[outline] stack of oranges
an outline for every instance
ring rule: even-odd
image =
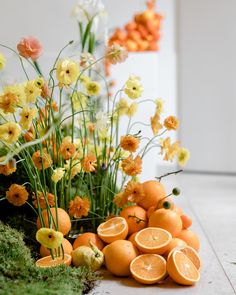
[[[160,39],[160,34],[161,22],[163,17],[159,14],[155,12],[155,0],[149,0],[147,3],[147,10],[141,13],[135,15],[133,20],[125,25],[125,29],[116,29],[112,36],[110,37],[109,42],[110,45],[117,43],[127,48],[127,50],[132,52],[139,51],[158,51],[159,49],[158,43]]]

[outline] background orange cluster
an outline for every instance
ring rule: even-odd
[[[145,12],[139,13],[134,16],[134,19],[125,25],[124,29],[117,28],[109,40],[110,45],[117,43],[127,48],[127,50],[131,52],[142,51],[158,51],[159,49],[160,32],[161,24],[163,17],[161,14],[155,12],[155,0],[149,0],[147,3],[147,8]]]

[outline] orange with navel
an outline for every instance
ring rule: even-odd
[[[153,227],[163,228],[164,229],[171,233],[172,236],[175,237],[181,232],[182,228],[182,221],[179,215],[180,214],[178,214],[172,210],[168,209],[157,209],[150,217],[148,226]]]
[[[125,218],[121,217],[114,217],[100,224],[97,229],[98,236],[106,243],[111,243],[117,240],[121,240],[126,238],[128,234],[128,225]]]
[[[91,247],[90,241],[100,250],[102,250],[104,246],[104,244],[102,240],[101,240],[97,234],[90,232],[85,232],[87,233],[80,234],[76,239],[73,244],[73,248],[74,250],[80,246],[86,246]]]
[[[120,216],[126,219],[128,226],[128,234],[131,235],[131,234],[139,231],[147,226],[147,218],[146,209],[145,211],[142,207],[135,205],[133,206],[129,206],[125,208],[120,212]]]
[[[70,217],[67,212],[63,209],[62,208],[58,208],[57,210],[58,218],[58,225],[59,229],[58,230],[64,234],[62,235],[67,235],[69,232],[71,228],[71,222]],[[44,221],[45,225],[44,227],[49,228],[48,213],[46,209],[45,209],[43,210],[42,211],[42,217]],[[50,208],[51,213],[55,222],[56,222],[56,209],[54,208]],[[37,219],[37,225],[38,229],[42,227],[39,217]],[[52,228],[55,229],[54,223],[52,221]]]
[[[71,244],[67,239],[63,238],[62,243],[63,249],[65,254],[69,254],[70,255],[73,250],[73,248]],[[41,257],[50,256],[50,250],[44,246],[42,244],[40,248],[40,253]],[[52,249],[54,255],[58,253],[58,249]],[[62,254],[62,249],[60,249],[60,254]]]
[[[170,242],[171,242],[172,238],[171,234],[167,231],[161,228],[152,227],[148,227],[138,232],[135,237],[135,241],[139,250],[143,253],[150,254],[164,254],[167,249]]]
[[[166,192],[164,187],[160,182],[153,180],[149,181],[147,181],[143,183],[143,188],[145,197],[139,202],[138,201],[138,205],[142,207],[147,210],[151,207],[154,206],[156,207],[157,206],[159,201],[165,197],[166,197]]]
[[[132,260],[138,256],[138,251],[130,241],[124,240],[118,240],[113,242],[106,247],[105,256],[105,263],[108,270],[113,274],[117,276],[129,276],[130,274],[130,264]]]
[[[130,265],[130,270],[132,275],[137,282],[144,284],[148,284],[148,285],[157,283],[165,278],[167,272],[166,267],[166,261],[162,256],[155,254],[142,254],[137,257],[133,260],[132,261]]]
[[[193,248],[197,251],[199,251],[200,247],[200,242],[198,237],[197,234],[196,234],[190,230],[186,229],[183,229],[178,235],[177,237],[185,241],[187,244],[188,245]]]

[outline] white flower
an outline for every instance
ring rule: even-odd
[[[71,13],[72,16],[77,18],[78,20],[82,22],[85,20],[91,21],[90,20],[104,11],[104,5],[101,0],[79,0],[77,5],[74,6]]]
[[[51,177],[52,181],[56,183],[62,179],[65,173],[65,168],[56,168],[53,173]]]

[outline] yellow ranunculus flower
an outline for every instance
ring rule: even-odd
[[[6,60],[5,56],[1,53],[0,54],[0,70],[3,70],[5,68]]]
[[[126,115],[129,117],[130,117],[134,116],[138,109],[138,104],[136,103],[131,103],[126,111]]]
[[[83,85],[85,85],[90,82],[91,82],[91,81],[90,77],[89,77],[85,75],[81,75],[80,80]]]
[[[86,83],[85,88],[86,86],[87,93],[89,96],[98,95],[101,91],[101,87],[99,83],[95,81],[91,81],[91,82]]]
[[[188,149],[184,148],[180,148],[178,152],[178,153],[177,157],[178,163],[180,166],[184,166],[186,164],[190,157],[190,153]]]
[[[41,95],[41,89],[38,87],[36,85],[34,80],[30,80],[32,81],[28,81],[25,86],[26,102],[29,103],[35,103],[37,98],[37,97]]]
[[[143,89],[142,85],[139,78],[135,76],[130,76],[125,85],[124,91],[128,96],[128,97],[132,99],[136,99],[140,97],[142,95]]]
[[[129,107],[129,104],[126,99],[123,98],[122,97],[116,105],[116,112],[117,112],[119,116],[125,115],[126,114]]]
[[[53,172],[52,176],[51,177],[52,181],[55,183],[56,183],[62,179],[65,173],[65,168],[56,168]]]
[[[52,249],[60,247],[62,243],[63,238],[63,234],[60,232],[53,229],[47,228],[42,228],[38,230],[36,234],[36,240],[41,244],[47,248]]]
[[[87,96],[80,91],[77,91],[79,92],[75,92],[72,96],[72,99],[73,107],[75,111],[79,111],[85,109],[87,105]]]
[[[20,115],[21,117],[20,122],[19,122],[23,129],[24,129],[28,130],[30,127],[32,123],[32,120],[36,118],[38,113],[38,112],[37,108],[31,108],[27,106],[23,108],[21,113]]]
[[[38,78],[34,80],[35,86],[41,89],[42,89],[45,83],[44,79],[42,77],[38,77]]]
[[[22,83],[20,84],[8,85],[4,87],[4,92],[10,92],[16,95],[18,99],[18,104],[21,108],[22,107],[26,104],[26,100],[25,85],[26,84]]]
[[[156,106],[156,112],[159,114],[163,113],[164,109],[164,103],[163,99],[159,98],[155,100]]]
[[[71,159],[67,160],[64,166],[68,174],[69,177],[69,172],[71,167],[71,179],[73,179],[77,174],[81,172],[81,162],[78,160],[72,160],[72,162],[70,165],[71,160],[69,160]]]
[[[5,114],[9,113],[13,113],[17,110],[16,109],[18,103],[18,99],[16,95],[10,92],[8,92],[1,95],[0,96],[0,108]]]
[[[9,144],[10,144],[17,141],[21,133],[21,129],[19,125],[17,123],[13,122],[8,122],[1,125],[0,126],[0,139],[5,142]]]
[[[68,59],[65,59],[61,60],[57,63],[56,74],[57,79],[60,87],[67,86],[68,86],[75,82],[78,78],[80,71],[79,66],[75,61]]]

